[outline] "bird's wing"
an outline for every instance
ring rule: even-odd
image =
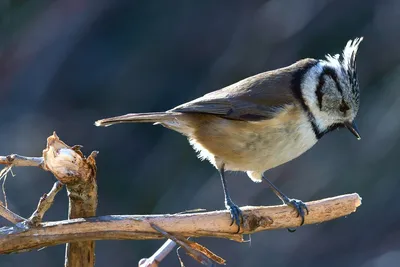
[[[238,82],[222,89],[212,92],[194,100],[183,104],[172,109],[171,112],[193,113],[203,113],[217,115],[228,119],[254,121],[273,118],[275,113],[281,108],[289,104],[295,104],[296,98],[292,90],[293,84],[293,80],[298,72],[315,63],[315,60],[309,59],[305,59],[287,67],[272,71],[261,73]]]

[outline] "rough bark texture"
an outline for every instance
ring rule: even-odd
[[[57,181],[53,186],[49,193],[43,195],[40,199],[37,208],[28,220],[32,225],[36,226],[40,223],[41,223],[44,216],[44,215],[47,211],[52,205],[54,201],[54,199],[57,193],[62,189],[63,185],[61,182]]]
[[[0,254],[15,252],[23,250],[28,250],[75,241],[79,244],[88,244],[88,240],[145,239],[159,239],[164,237],[149,224],[157,225],[169,233],[189,237],[195,237],[204,236],[226,238],[242,242],[242,235],[272,229],[297,227],[301,221],[291,207],[282,206],[258,207],[243,207],[244,219],[243,232],[235,234],[237,228],[230,225],[230,214],[226,211],[217,211],[187,214],[167,215],[159,215],[127,216],[123,215],[107,216],[42,223],[37,227],[26,228],[17,226],[0,228]],[[349,194],[306,203],[310,211],[305,220],[305,224],[319,223],[348,215],[354,212],[361,204],[361,199],[357,193]],[[87,264],[91,258],[88,254],[75,255]],[[71,255],[72,259],[76,259],[74,255]]]
[[[212,262],[222,264],[226,261],[219,257],[201,245],[186,239],[190,237],[198,237],[203,236],[225,238],[237,241],[243,241],[243,235],[267,230],[298,227],[301,221],[294,209],[285,205],[264,207],[242,207],[244,221],[240,232],[236,233],[237,225],[230,225],[230,214],[226,211],[219,211],[195,213],[156,215],[116,215],[96,217],[97,199],[96,167],[95,158],[98,152],[93,152],[86,159],[80,150],[80,146],[69,147],[54,134],[47,139],[47,146],[43,153],[43,157],[27,157],[16,155],[0,156],[0,164],[7,165],[0,176],[5,175],[14,166],[36,166],[53,173],[58,180],[50,191],[42,196],[35,211],[29,219],[22,218],[8,209],[0,203],[0,215],[14,224],[12,227],[0,227],[0,254],[19,252],[66,243],[65,266],[72,267],[93,267],[95,262],[95,240],[130,239],[159,239],[164,238],[171,239],[151,257],[140,261],[139,266],[157,266],[162,260],[174,247],[177,242],[186,252],[200,262]],[[351,214],[361,205],[361,198],[355,193],[306,203],[310,212],[305,218],[305,224],[319,223]],[[53,222],[42,222],[42,218],[54,201],[55,194],[61,190],[64,184],[67,189],[69,200],[68,220]]]
[[[47,148],[43,151],[44,169],[52,172],[59,181],[66,185],[69,199],[69,206],[68,219],[83,218],[96,216],[97,202],[96,164],[94,159],[98,152],[92,152],[88,158],[85,158],[80,150],[80,146],[70,147],[60,140],[55,133],[47,139]],[[83,241],[68,243],[66,247],[65,266],[70,267],[87,267],[94,266],[95,259],[94,256],[95,245],[94,241]]]

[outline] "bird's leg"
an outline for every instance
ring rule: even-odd
[[[231,215],[232,220],[230,225],[233,225],[234,222],[238,227],[238,229],[237,233],[239,233],[242,221],[243,221],[242,212],[238,206],[231,200],[227,187],[225,176],[224,165],[218,169],[220,175],[225,199],[225,206],[229,211]]]
[[[269,185],[271,189],[283,202],[285,204],[294,208],[297,212],[297,217],[301,216],[301,222],[300,226],[304,224],[305,210],[308,215],[309,212],[307,206],[300,200],[288,198],[285,194],[281,191],[267,178],[263,175],[262,176],[262,177]]]

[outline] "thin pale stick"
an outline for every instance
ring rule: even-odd
[[[55,182],[52,188],[49,193],[43,195],[40,199],[38,205],[36,209],[28,220],[31,224],[36,226],[37,225],[42,222],[44,215],[47,211],[52,205],[54,201],[55,195],[62,189],[63,185],[61,182],[57,181],[58,182]]]
[[[12,155],[4,156],[0,156],[0,164],[8,165],[21,166],[27,166],[42,167],[43,161],[43,157],[27,157],[16,154],[10,154]]]
[[[162,260],[175,248],[176,244],[173,240],[169,239],[149,258],[145,258],[140,260],[139,263],[139,267],[157,267]]]
[[[26,219],[22,217],[17,214],[16,214],[4,206],[2,205],[4,204],[0,203],[0,216],[12,223],[15,224],[19,223],[20,222],[25,221]]]

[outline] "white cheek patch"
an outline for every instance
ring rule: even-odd
[[[301,84],[301,92],[304,103],[313,117],[312,123],[314,128],[318,128],[319,132],[324,132],[326,130],[332,125],[343,120],[343,116],[332,110],[332,112],[321,111],[316,91],[319,84],[321,75],[328,69],[327,75],[332,77],[336,84],[330,85],[325,82],[326,90],[335,90],[336,86],[341,88],[336,88],[336,90],[343,90],[342,96],[350,94],[349,90],[352,90],[352,97],[357,98],[354,102],[358,100],[358,92],[353,90],[352,86],[357,86],[355,63],[355,57],[359,45],[363,38],[357,38],[354,40],[350,40],[343,51],[342,60],[340,60],[340,55],[327,55],[325,60],[319,60],[317,64],[309,69],[304,75]],[[348,117],[354,118],[358,109],[357,104],[354,104],[356,110],[350,111]]]
[[[323,62],[319,62],[313,67],[305,74],[301,85],[302,95],[305,103],[308,107],[315,119],[315,122],[318,128],[321,132],[325,131],[331,124],[329,117],[326,113],[321,111],[318,105],[318,100],[315,92],[317,87],[319,83],[319,77],[323,72],[323,68],[327,65]]]

